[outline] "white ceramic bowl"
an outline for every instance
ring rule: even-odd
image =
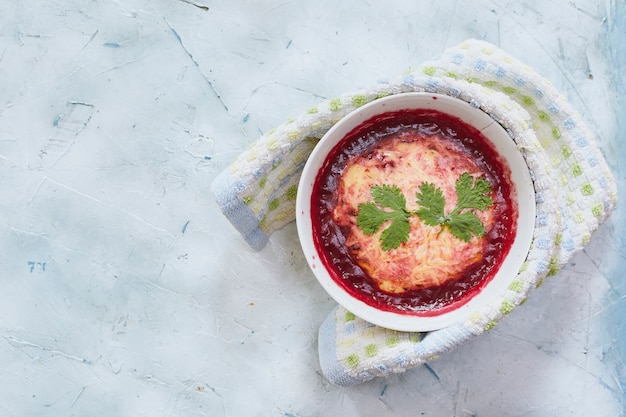
[[[404,331],[430,331],[443,328],[468,318],[470,314],[503,293],[515,278],[528,253],[532,239],[535,219],[535,200],[533,184],[525,161],[513,141],[503,128],[484,112],[459,99],[444,95],[425,93],[405,93],[382,98],[359,108],[342,119],[330,129],[315,147],[304,168],[298,189],[296,219],[299,237],[306,258],[314,274],[324,289],[341,305],[354,314],[369,322],[386,328]],[[323,254],[318,253],[314,241],[311,213],[311,197],[316,178],[330,151],[351,131],[374,116],[405,109],[432,109],[451,115],[480,131],[495,147],[496,151],[509,167],[511,172],[510,182],[515,189],[515,197],[517,204],[517,231],[510,250],[494,277],[471,299],[456,309],[428,316],[405,314],[381,310],[366,303],[351,295],[334,280],[321,261]]]

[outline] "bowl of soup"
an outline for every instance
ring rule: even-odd
[[[333,126],[314,148],[302,172],[296,202],[296,224],[303,252],[314,275],[330,296],[349,311],[372,324],[399,331],[430,331],[443,328],[464,320],[503,293],[515,278],[527,256],[531,244],[535,218],[535,200],[533,183],[523,156],[505,129],[482,110],[451,96],[419,92],[393,95],[376,100],[353,111]]]

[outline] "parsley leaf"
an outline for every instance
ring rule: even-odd
[[[372,187],[371,192],[375,202],[381,206],[390,208],[395,211],[401,211],[406,210],[406,200],[400,189],[396,186],[383,185],[381,186],[376,186]]]
[[[458,198],[457,207],[454,211],[454,213],[459,213],[462,209],[473,208],[480,210],[485,210],[493,204],[493,200],[490,196],[491,188],[489,182],[483,178],[477,178],[474,184],[474,178],[466,172],[462,174],[456,183],[456,190]]]
[[[469,242],[473,236],[482,237],[486,232],[483,224],[473,211],[462,211],[468,209],[485,210],[494,203],[490,195],[491,187],[488,181],[483,178],[474,179],[469,173],[465,172],[457,180],[455,186],[457,197],[457,206],[449,215],[444,214],[445,199],[441,190],[432,184],[422,184],[416,196],[420,209],[415,212],[426,224],[432,226],[441,225],[442,229],[448,226],[452,234],[462,241]]]
[[[371,192],[374,202],[363,203],[359,205],[357,217],[357,225],[365,234],[370,235],[375,234],[385,222],[391,221],[390,225],[383,231],[380,238],[382,249],[386,251],[399,247],[401,243],[408,241],[410,228],[409,218],[412,214],[406,210],[406,200],[400,189],[396,186],[383,185],[372,187]]]
[[[382,210],[374,202],[368,202],[359,205],[357,220],[357,225],[366,235],[371,235],[377,232],[383,223],[393,218],[393,213]]]
[[[416,194],[418,204],[422,207],[415,212],[422,220],[426,224],[430,226],[435,226],[440,224],[445,221],[445,216],[444,212],[445,200],[443,193],[440,189],[435,187],[433,183],[423,183],[419,188],[420,192]]]
[[[407,216],[399,217],[394,218],[392,224],[381,233],[381,246],[383,250],[387,251],[398,248],[400,244],[409,241],[410,224]]]
[[[478,237],[485,235],[485,228],[481,221],[473,211],[467,211],[460,214],[454,214],[450,216],[450,220],[446,223],[450,226],[450,231],[454,236],[463,241],[468,242],[472,239],[472,233]]]
[[[409,239],[410,227],[409,217],[416,215],[427,225],[432,226],[440,225],[443,229],[448,228],[455,237],[466,242],[471,241],[472,235],[482,237],[486,232],[484,226],[481,221],[472,209],[484,210],[493,205],[493,200],[490,195],[491,187],[488,181],[483,178],[474,179],[467,171],[457,179],[455,186],[457,197],[457,206],[451,213],[445,214],[445,197],[441,189],[430,183],[422,183],[416,195],[417,202],[420,207],[416,212],[407,211],[405,197],[397,186],[384,185],[371,187],[371,192],[374,202],[367,202],[359,205],[357,216],[357,225],[366,235],[373,235],[386,223],[390,222],[380,235],[381,248],[386,251],[397,248]]]

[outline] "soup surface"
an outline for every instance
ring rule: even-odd
[[[434,110],[411,110],[383,114],[366,122],[348,134],[331,152],[317,176],[312,195],[314,240],[333,279],[353,295],[370,305],[386,310],[418,315],[432,315],[441,313],[466,302],[493,277],[511,247],[516,231],[516,207],[508,168],[495,151],[492,145],[480,132],[458,119]],[[440,190],[445,200],[444,211],[451,214],[458,202],[456,183],[463,174],[469,174],[474,179],[485,179],[490,185],[489,195],[493,203],[483,210],[471,210],[482,223],[484,230],[467,241],[455,237],[446,225],[428,225],[418,216],[408,216],[410,227],[407,240],[390,249],[381,246],[381,235],[390,222],[385,223],[376,233],[366,233],[357,221],[360,207],[373,199],[372,188],[376,186],[394,186],[405,196],[406,212],[416,212],[420,207],[416,196],[423,184],[431,184]]]

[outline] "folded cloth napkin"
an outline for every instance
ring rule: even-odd
[[[378,377],[401,372],[433,359],[493,327],[497,322],[525,300],[531,290],[559,271],[573,255],[588,243],[592,234],[611,213],[617,201],[616,185],[605,160],[581,117],[551,84],[530,68],[495,46],[483,41],[469,40],[446,51],[439,57],[420,66],[396,80],[377,83],[369,88],[349,93],[320,103],[295,119],[289,120],[256,141],[213,181],[212,189],[218,203],[227,217],[254,249],[262,249],[273,232],[295,219],[295,196],[302,167],[316,143],[332,125],[354,109],[387,95],[418,91],[446,94],[465,101],[488,114],[505,128],[526,160],[535,187],[537,210],[533,240],[526,261],[507,291],[473,313],[469,319],[440,330],[424,333],[399,332],[372,325],[338,305],[320,326],[318,342],[320,365],[327,379],[337,385],[353,385]]]

